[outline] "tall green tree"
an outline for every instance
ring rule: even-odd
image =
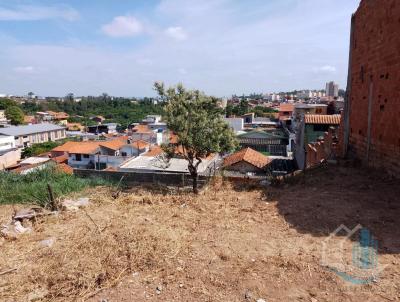
[[[10,120],[12,125],[18,125],[23,124],[24,120],[24,114],[22,110],[17,106],[16,106],[12,105],[14,106],[9,106],[5,111],[6,118]]]
[[[171,157],[178,155],[188,161],[188,169],[191,175],[193,182],[193,192],[198,194],[198,167],[206,157],[213,153],[225,153],[233,150],[237,147],[237,142],[234,133],[222,117],[221,110],[217,105],[218,98],[208,96],[197,90],[187,90],[180,84],[175,87],[165,88],[163,83],[155,83],[154,86],[159,95],[166,103],[164,108],[166,121],[168,129],[177,135],[177,141],[163,146],[164,151]]]

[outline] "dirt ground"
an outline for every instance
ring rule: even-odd
[[[0,239],[0,301],[200,301],[256,301],[261,298],[268,302],[299,301],[400,301],[400,228],[398,224],[400,213],[400,182],[374,172],[346,167],[335,166],[310,172],[294,183],[263,189],[242,184],[232,184],[218,180],[197,197],[189,193],[142,189],[130,189],[114,199],[109,189],[103,188],[80,193],[91,198],[91,205],[84,210],[63,213],[33,223],[33,232],[14,241]],[[357,285],[345,276],[359,277],[359,271],[351,269],[352,255],[358,237],[347,239],[342,232],[332,237],[328,236],[342,224],[351,229],[360,224],[370,230],[378,244],[378,269],[368,284]],[[336,267],[330,258],[343,240],[342,260],[344,275],[331,270]],[[7,223],[13,210],[12,206],[1,206],[0,211],[0,223]],[[51,247],[42,247],[39,241],[53,237],[55,241]],[[1,275],[1,273],[13,268],[17,270]],[[330,259],[324,262],[324,254]]]

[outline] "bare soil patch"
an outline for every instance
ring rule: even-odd
[[[255,301],[261,298],[267,301],[400,301],[400,258],[398,218],[400,213],[400,187],[397,181],[354,168],[334,167],[313,172],[294,184],[265,190],[217,181],[200,195],[143,189],[135,189],[121,193],[115,200],[110,191],[104,188],[91,189],[83,194],[90,197],[92,203],[88,208],[74,212],[64,212],[55,217],[45,217],[33,225],[34,233],[20,236],[16,241],[0,240],[0,272],[15,268],[16,270],[0,276],[0,301],[100,301],[107,298],[109,302],[118,301]],[[321,266],[322,242],[341,224],[353,227],[359,223],[369,228],[380,243],[379,263],[387,266],[376,281],[366,285],[353,286],[334,273]],[[7,222],[14,208],[10,206],[0,206],[0,223]],[[56,239],[51,247],[44,247],[39,242],[50,237]],[[351,250],[354,242],[346,240],[346,249]],[[333,240],[340,240],[341,236],[335,236]]]

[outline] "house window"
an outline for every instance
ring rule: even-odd
[[[89,155],[88,154],[84,154],[83,158],[84,157],[85,158],[89,158]]]
[[[77,161],[81,161],[82,159],[82,158],[81,154],[76,154],[75,157],[76,162]]]
[[[121,156],[126,157],[127,155],[127,153],[125,152],[121,152]]]

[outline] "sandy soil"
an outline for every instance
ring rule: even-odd
[[[110,191],[105,188],[84,192],[93,202],[85,211],[61,213],[58,217],[47,218],[34,224],[34,232],[15,241],[0,240],[0,273],[10,268],[18,268],[13,272],[0,276],[0,301],[100,301],[105,298],[108,302],[121,301],[255,301],[262,298],[266,301],[400,301],[400,229],[397,224],[400,211],[400,182],[387,177],[383,177],[375,172],[345,167],[330,167],[311,172],[294,183],[275,188],[263,189],[218,181],[199,196],[186,193],[137,189],[124,192],[116,199],[112,199]],[[352,252],[357,236],[345,240],[343,231],[327,241],[329,234],[342,224],[351,229],[359,224],[369,229],[378,241],[380,273],[374,275],[373,281],[364,285],[356,285],[347,281],[321,263],[324,253],[333,258],[339,243],[343,241],[342,263],[347,274],[359,277],[359,271],[351,270]],[[0,223],[7,222],[13,210],[11,206],[1,206],[0,211]],[[38,242],[47,238],[57,239],[52,247],[42,247]],[[326,241],[328,249],[322,249]]]

